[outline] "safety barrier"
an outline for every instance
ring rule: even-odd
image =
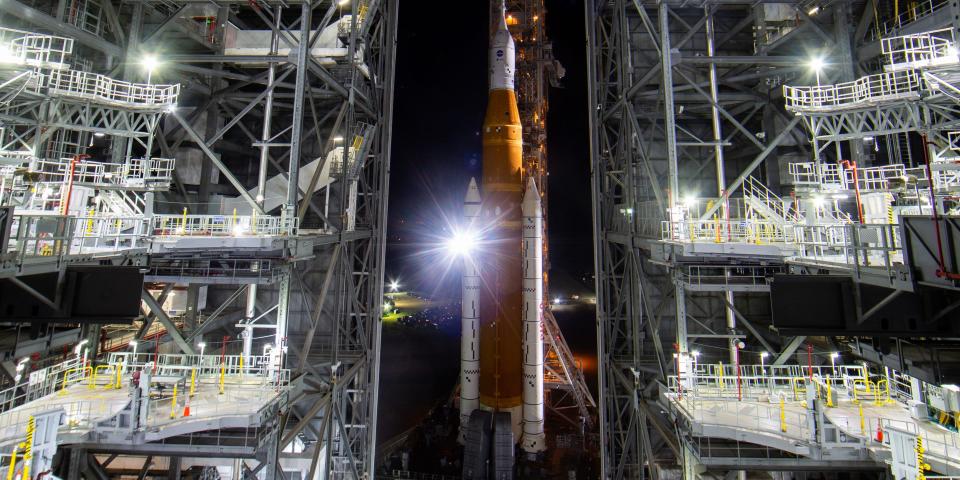
[[[64,256],[91,254],[146,248],[147,222],[143,217],[126,217],[92,216],[72,217],[37,215],[14,215],[12,224],[11,243],[8,247],[7,252],[15,252],[18,265],[32,258],[45,257],[56,257],[61,260]]]
[[[86,99],[101,103],[128,108],[138,108],[155,109],[169,107],[176,104],[179,93],[180,85],[143,84],[120,81],[104,75],[77,70],[61,71],[55,70],[49,73],[45,83],[51,94]]]
[[[296,235],[298,222],[296,218],[260,215],[174,215],[165,214],[152,216],[152,234],[158,237],[201,236],[269,236]]]
[[[147,352],[136,353],[128,352],[112,352],[107,357],[107,364],[122,364],[125,371],[133,371],[149,367],[158,375],[182,375],[189,377],[192,372],[196,372],[198,381],[206,383],[218,383],[222,374],[228,384],[250,384],[249,380],[264,379],[275,385],[288,385],[291,371],[278,367],[276,357],[269,355],[253,355],[245,357],[241,355],[216,355],[158,354]]]
[[[797,258],[807,260],[858,267],[883,267],[889,269],[903,262],[903,252],[900,237],[899,225],[893,224],[838,224],[834,225],[794,225],[795,243],[799,247]]]
[[[882,53],[886,56],[887,63],[886,70],[890,71],[914,68],[929,67],[935,67],[954,64],[958,63],[958,53],[955,47],[952,29],[943,29],[934,31],[883,38],[881,42]]]
[[[175,159],[160,158],[135,158],[126,163],[116,163],[100,162],[89,160],[73,160],[66,157],[58,160],[40,159],[35,162],[35,171],[40,174],[40,182],[65,183],[72,174],[73,182],[77,184],[100,187],[123,187],[132,188],[152,186],[167,188],[172,180],[172,175],[175,164]]]
[[[787,109],[798,112],[833,112],[838,109],[868,107],[877,103],[899,99],[918,98],[924,87],[924,82],[919,72],[914,69],[908,69],[865,76],[853,81],[838,84],[794,87],[784,85],[783,90]]]
[[[949,5],[949,0],[914,0],[906,4],[900,4],[901,10],[896,12],[896,16],[878,25],[876,29],[870,29],[870,38],[874,40],[883,38],[914,22],[930,16],[939,12]]]
[[[794,240],[792,230],[777,222],[739,219],[723,220],[711,220],[661,221],[661,240],[683,242],[743,243],[763,244],[778,243],[791,244]]]
[[[795,186],[807,186],[822,190],[849,190],[854,188],[853,170],[842,170],[838,164],[828,163],[800,162],[787,165]],[[910,179],[915,179],[922,188],[927,185],[927,173],[925,167],[914,167],[908,168],[902,164],[892,164],[873,167],[857,168],[857,183],[861,191],[872,190],[888,190],[902,186]],[[935,189],[944,190],[960,187],[960,170],[955,170],[955,165],[951,162],[932,162]]]
[[[709,265],[689,265],[680,271],[684,284],[691,288],[696,289],[703,287],[722,285],[733,287],[740,286],[744,287],[755,286],[767,286],[774,275],[783,273],[784,269],[780,266],[739,266],[734,269],[728,270]]]
[[[819,188],[846,188],[844,177],[839,164],[830,163],[800,162],[788,164],[788,172],[792,178],[794,185],[803,186],[815,186]]]
[[[0,63],[13,63],[37,67],[54,68],[66,68],[66,58],[72,51],[74,39],[13,29],[0,26]]]

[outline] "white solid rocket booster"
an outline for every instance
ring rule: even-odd
[[[526,452],[534,453],[546,450],[544,430],[544,396],[542,320],[543,316],[542,211],[541,200],[533,178],[529,178],[522,202],[523,304],[522,314],[523,328],[523,432],[520,445]]]
[[[471,258],[465,255],[464,260],[462,279],[462,304],[461,363],[460,400],[461,442],[471,413],[479,407],[479,377],[480,373],[479,356],[479,311],[480,277],[476,262]],[[473,227],[481,212],[481,198],[475,179],[471,178],[464,202],[464,216],[468,226]]]

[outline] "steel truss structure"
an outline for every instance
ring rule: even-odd
[[[740,363],[739,355],[770,355],[769,364],[791,363],[807,337],[776,336],[770,329],[769,279],[777,274],[810,272],[789,268],[788,255],[774,248],[773,232],[762,240],[755,231],[736,239],[737,232],[719,226],[743,211],[755,213],[764,206],[738,204],[740,195],[776,197],[789,182],[787,165],[833,155],[872,166],[873,152],[864,152],[863,137],[890,134],[882,141],[891,158],[909,158],[910,144],[898,132],[953,129],[957,106],[949,98],[925,103],[911,102],[908,97],[873,108],[845,111],[835,108],[800,114],[784,106],[783,85],[842,84],[880,70],[881,38],[952,27],[956,2],[918,2],[912,13],[896,12],[886,2],[756,1],[587,0],[585,10],[587,32],[590,127],[600,378],[601,431],[604,479],[658,478],[665,469],[682,468],[685,478],[695,478],[697,468],[764,469],[762,460],[744,456],[734,464],[692,448],[697,439],[663,414],[659,392],[668,379],[690,370],[689,361]],[[708,225],[703,232],[672,227],[681,215],[690,215],[692,225]],[[938,132],[938,149],[947,150],[946,132]],[[821,57],[818,69],[811,69],[811,55]],[[822,339],[832,351],[838,348],[831,337]],[[780,216],[794,215],[780,203]],[[754,346],[741,353],[741,342]]]
[[[131,328],[111,328],[100,338],[100,327],[85,326],[75,334],[107,350],[142,349],[196,354],[205,348],[248,357],[262,350],[292,371],[297,393],[280,405],[274,422],[255,433],[255,450],[222,448],[218,451],[257,462],[234,464],[248,476],[262,471],[266,478],[281,478],[292,461],[306,478],[373,478],[381,311],[398,2],[394,0],[317,1],[305,2],[228,1],[204,4],[188,1],[101,2],[5,2],[0,8],[5,26],[60,35],[73,41],[72,58],[52,66],[54,72],[44,85],[67,93],[53,99],[32,95],[29,80],[13,102],[0,102],[4,153],[29,150],[41,159],[83,155],[96,138],[106,138],[110,158],[122,165],[131,157],[173,162],[159,164],[167,176],[145,185],[117,185],[110,173],[82,184],[114,191],[97,195],[97,201],[134,216],[149,227],[138,235],[137,245],[150,250],[142,298],[147,308]],[[171,466],[195,451],[175,442],[163,445],[77,445],[69,455],[71,476],[83,470],[110,472],[89,451],[144,460],[144,472],[156,457],[170,457]],[[177,85],[177,104],[143,108],[124,100],[117,104],[82,85],[123,84],[142,89],[162,84]],[[206,439],[194,447],[216,452],[216,440]],[[173,311],[164,303],[177,297],[185,301]],[[47,342],[46,349],[61,348],[65,341]],[[161,180],[173,184],[171,192],[159,187]]]

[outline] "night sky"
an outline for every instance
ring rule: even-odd
[[[479,177],[481,153],[480,130],[486,106],[487,88],[488,1],[484,0],[457,1],[457,8],[442,12],[419,8],[417,4],[403,4],[400,9],[392,157],[391,165],[387,267],[387,279],[399,279],[405,288],[439,296],[457,296],[459,291],[459,272],[451,270],[446,276],[431,253],[446,236],[445,228],[460,221],[463,199],[470,177]],[[593,269],[589,172],[584,24],[581,0],[547,0],[546,31],[554,46],[554,55],[567,71],[561,88],[551,88],[548,122],[549,190],[549,230],[553,279],[577,278]]]

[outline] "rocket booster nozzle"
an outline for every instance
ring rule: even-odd
[[[514,90],[515,60],[515,46],[513,38],[508,29],[505,10],[505,4],[501,3],[501,13],[497,29],[491,39],[489,64],[490,72],[490,81],[489,90]]]

